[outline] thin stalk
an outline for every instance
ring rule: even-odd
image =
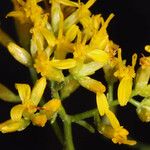
[[[65,141],[64,146],[65,150],[74,150],[74,145],[72,135],[72,131],[71,120],[70,116],[66,114],[65,110],[62,106],[59,112],[59,114],[64,124],[64,129]]]
[[[29,70],[32,81],[33,84],[37,81],[38,77],[37,79],[37,74],[34,68],[32,67],[30,67]]]
[[[58,123],[57,122],[56,120],[53,124],[51,124],[53,130],[56,135],[56,136],[62,145],[63,145],[63,144],[64,139],[63,141],[63,135],[60,128],[59,127]]]
[[[71,121],[74,122],[76,122],[87,118],[94,117],[97,112],[98,114],[98,110],[97,109],[94,109],[81,113],[71,116],[69,117],[71,117]]]
[[[141,104],[139,102],[132,98],[132,100],[131,98],[129,102],[136,107],[137,107]]]
[[[74,150],[74,147],[72,135],[72,129],[71,122],[72,124],[70,116],[67,114],[63,106],[61,106],[61,107],[58,113],[59,113],[60,117],[61,118],[64,125],[64,131],[65,141],[64,146],[65,150]],[[55,88],[55,83],[53,80],[51,83],[51,89],[52,97],[54,98],[58,98],[60,99],[59,93],[58,92]]]
[[[114,86],[113,88],[113,83],[109,83],[108,86],[108,101],[111,102],[113,101],[113,90]]]
[[[9,42],[14,42],[14,40],[12,40],[12,38],[0,28],[0,42],[4,47],[8,47],[7,46]]]

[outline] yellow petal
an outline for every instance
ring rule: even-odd
[[[43,114],[37,113],[39,114],[35,114],[32,119],[32,123],[37,126],[44,127],[47,121],[47,118],[45,114]]]
[[[86,4],[85,5],[86,8],[90,8],[95,2],[97,0],[88,0]]]
[[[25,108],[24,105],[20,104],[15,106],[11,109],[10,113],[11,119],[14,121],[18,121],[22,118],[23,112]]]
[[[79,29],[79,27],[77,25],[73,24],[67,31],[65,36],[67,40],[71,42],[72,41],[74,40],[78,33]]]
[[[109,107],[106,96],[105,95],[105,94],[98,92],[96,95],[96,101],[99,112],[102,117],[105,113],[106,112],[108,112],[106,111],[110,108]]]
[[[132,78],[127,76],[128,77],[125,76],[120,82],[118,89],[118,99],[119,103],[121,106],[125,106],[127,103],[129,101],[132,90]]]
[[[61,105],[61,101],[58,99],[53,99],[49,101],[45,104],[44,103],[43,109],[47,116],[48,119],[49,117],[49,119],[53,117],[53,115],[57,112]]]
[[[18,91],[20,98],[22,102],[23,103],[24,103],[30,99],[31,91],[31,89],[29,85],[27,84],[15,84],[15,86]]]
[[[145,51],[149,52],[150,54],[150,45],[146,45],[145,47]]]
[[[32,59],[29,53],[23,48],[22,48],[14,43],[12,42],[10,42],[7,47],[8,47],[8,49],[12,56],[19,62],[24,65],[29,67],[32,66]]]
[[[94,60],[95,61],[100,62],[98,63],[106,64],[107,63],[109,59],[109,55],[104,51],[102,50],[97,49],[93,50],[87,53],[87,56]]]
[[[79,6],[78,3],[68,0],[58,0],[56,1],[62,4],[67,6],[78,7]]]
[[[118,129],[119,126],[120,128],[120,124],[114,113],[112,111],[108,110],[106,113],[106,115],[108,118],[110,122],[110,123],[114,129]]]
[[[57,68],[58,69],[68,69],[72,68],[76,66],[76,61],[73,59],[65,59],[63,60],[53,60],[51,61],[51,65]]]
[[[43,77],[38,80],[37,81],[34,86],[31,94],[31,101],[35,104],[33,105],[38,105],[38,104],[41,99],[45,89],[46,85],[46,79],[47,78]]]
[[[0,83],[0,99],[1,99],[8,102],[20,102],[20,99],[10,90],[5,86],[4,85]]]
[[[50,47],[54,47],[56,43],[56,41],[55,37],[52,32],[45,28],[40,28],[41,33],[45,38],[47,42]]]
[[[14,121],[10,119],[11,120],[5,121],[5,122],[0,124],[0,131],[3,133],[8,133],[17,131],[21,131],[25,129],[29,124],[30,122],[26,120],[20,119],[22,120],[16,121]]]
[[[24,18],[24,14],[25,15],[22,11],[12,11],[8,13],[6,17],[11,17]]]
[[[105,92],[105,87],[101,82],[86,76],[84,77],[82,77],[78,78],[79,83],[84,87],[89,90],[96,93],[98,92],[102,93]]]

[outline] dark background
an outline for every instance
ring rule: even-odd
[[[140,57],[143,52],[144,46],[150,42],[150,9],[149,0],[97,0],[97,1],[92,8],[92,13],[101,13],[106,20],[110,13],[114,13],[115,15],[108,28],[108,32],[112,40],[116,43],[120,45],[123,50],[123,58],[127,57],[130,61],[131,55],[136,51]],[[41,128],[30,125],[25,131],[8,134],[0,134],[0,148],[8,150],[11,149],[20,150],[32,149],[41,150],[61,150],[62,148],[59,143],[49,125],[48,123],[45,128]],[[31,82],[28,71],[25,67],[16,62],[4,47],[0,46],[0,82],[6,85],[15,92],[14,83],[19,82],[25,82],[31,84]],[[83,149],[92,150],[104,149],[117,150],[137,150],[137,147],[132,147],[121,145],[122,146],[112,144],[111,140],[104,139],[99,133],[91,134],[85,129],[77,125],[73,125],[73,134],[76,150],[85,150]],[[122,125],[130,131],[130,135],[135,139],[146,144],[150,144],[150,130],[149,123],[141,123],[136,114],[134,107],[129,104],[128,106],[123,108],[119,108],[118,117]],[[81,112],[95,107],[95,95],[89,92],[82,88],[78,89],[64,104],[68,113],[73,114]],[[12,10],[12,6],[9,0],[0,0],[0,26],[7,32],[17,41],[15,30],[12,19],[6,19],[5,17],[8,12]],[[9,104],[0,100],[0,122],[1,122],[9,118],[9,112],[13,104]],[[101,79],[100,75],[98,79]],[[145,148],[140,150],[146,150]],[[91,122],[90,118],[88,121]]]

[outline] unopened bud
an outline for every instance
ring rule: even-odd
[[[143,100],[142,101],[139,106],[138,106],[136,110],[138,115],[141,121],[142,120],[144,122],[150,122],[150,99],[146,98]]]
[[[12,56],[18,61],[22,64],[28,67],[31,66],[32,66],[32,59],[29,53],[23,48],[22,48],[16,44],[12,42],[10,42],[7,47],[8,47],[8,49]]]

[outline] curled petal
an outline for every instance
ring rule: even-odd
[[[132,90],[132,78],[127,76],[125,76],[120,82],[118,89],[118,99],[119,103],[121,106],[125,106],[129,100]]]
[[[11,110],[10,114],[11,118],[13,121],[17,121],[21,120],[23,113],[23,112],[25,109],[24,105],[20,104],[15,106],[14,106]]]

